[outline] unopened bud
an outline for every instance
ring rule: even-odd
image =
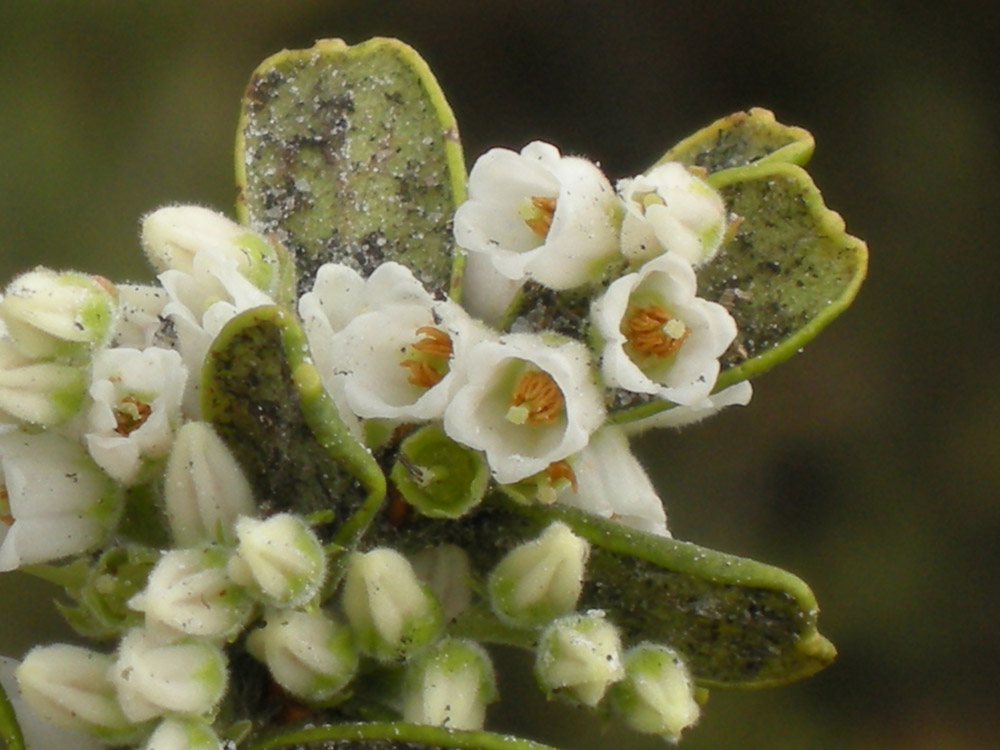
[[[326,576],[326,560],[322,543],[308,525],[296,515],[281,513],[262,520],[245,516],[238,518],[235,529],[239,542],[235,555],[230,559],[229,572],[236,582],[248,587],[265,602],[280,607],[294,607],[302,605],[318,593]]]
[[[410,563],[400,553],[388,548],[378,548],[366,553],[353,553],[350,557],[344,584],[343,599],[344,609],[362,651],[384,662],[399,660],[423,647],[436,638],[442,626],[441,608],[427,587],[418,580]]]
[[[556,618],[574,611],[581,592],[589,548],[587,541],[575,535],[564,523],[554,522],[537,539],[518,546],[505,556],[490,575],[488,585],[491,603],[498,616],[513,625],[527,627],[544,625]]]
[[[75,365],[50,361],[40,362],[25,357],[8,341],[0,341],[0,412],[27,423],[48,427],[62,424],[80,411],[84,404],[87,390],[87,374],[84,369]]]
[[[619,634],[615,626],[605,620],[603,612],[595,610],[583,614],[571,615],[555,621],[542,633],[536,651],[535,676],[548,696],[556,695],[593,708],[599,703],[610,685],[626,676],[621,659],[621,646]]]
[[[143,747],[143,750],[223,750],[223,744],[211,727],[203,721],[197,720],[182,720],[170,718],[161,722]]]
[[[472,593],[470,582],[472,578],[471,566],[468,555],[463,549],[455,545],[446,544],[422,550],[411,558],[413,569],[419,579],[428,585],[431,591],[440,603],[444,622],[450,622],[468,609],[471,603]]]
[[[496,700],[497,692],[493,666],[485,650],[477,642],[446,638],[419,655],[407,665],[403,697],[403,717],[405,721],[463,730],[477,730],[483,728],[486,705]]]

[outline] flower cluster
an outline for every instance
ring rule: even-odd
[[[506,552],[477,588],[466,551],[448,544],[406,554],[385,545],[346,551],[322,539],[309,516],[261,509],[237,459],[200,411],[201,375],[211,344],[229,320],[252,308],[289,303],[284,250],[274,240],[201,207],[175,206],[154,211],[142,221],[142,246],[159,275],[157,285],[112,284],[102,278],[35,268],[10,283],[0,304],[0,569],[7,571],[77,557],[88,562],[88,580],[71,591],[79,606],[65,609],[80,631],[118,640],[111,654],[70,645],[36,647],[16,670],[23,699],[46,720],[112,744],[138,743],[147,748],[218,748],[240,732],[225,704],[234,648],[260,660],[287,700],[327,708],[347,700],[359,675],[403,669],[396,705],[406,721],[478,729],[497,690],[489,656],[477,642],[450,633],[480,592],[499,623],[537,635],[537,678],[546,693],[589,706],[605,705],[635,727],[674,739],[698,717],[691,680],[678,653],[648,642],[625,651],[617,627],[601,611],[579,609],[590,549],[587,541],[561,522]],[[366,277],[347,264],[325,263],[294,305],[308,340],[309,356],[349,433],[377,457],[402,502],[426,518],[459,518],[473,511],[494,489],[521,503],[562,504],[660,536],[668,535],[662,502],[628,446],[628,430],[607,419],[617,393],[663,403],[662,413],[630,427],[685,423],[750,397],[748,384],[715,395],[720,358],[736,336],[736,324],[722,305],[697,297],[697,269],[719,250],[730,218],[720,196],[694,170],[669,162],[613,187],[595,164],[535,141],[519,153],[497,148],[478,159],[468,180],[469,199],[454,214],[455,243],[467,253],[461,301],[423,285],[409,268],[390,260]],[[528,309],[533,288],[586,300],[587,311],[574,331],[538,327]],[[167,533],[159,543],[133,529],[136,515]]]

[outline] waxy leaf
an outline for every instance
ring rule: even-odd
[[[580,609],[605,609],[611,621],[620,626],[628,644],[646,640],[666,644],[683,653],[697,682],[704,687],[752,688],[772,686],[804,678],[826,667],[835,658],[835,647],[816,630],[818,608],[811,590],[798,577],[775,567],[644,532],[569,507],[520,504],[495,495],[479,510],[454,522],[412,520],[397,526],[379,519],[372,529],[376,541],[410,551],[449,541],[467,550],[475,570],[484,577],[513,546],[536,537],[550,523],[559,519],[592,544]],[[456,624],[454,634],[526,647],[532,646],[536,633],[510,629],[478,609]]]
[[[300,292],[311,288],[317,267],[329,261],[347,263],[367,277],[380,264],[391,259],[409,266],[429,290],[444,290],[449,286],[453,259],[452,214],[464,197],[465,170],[455,119],[428,67],[413,49],[397,40],[376,38],[352,47],[339,40],[324,40],[307,50],[284,51],[267,59],[253,74],[244,99],[237,141],[238,213],[242,221],[266,233],[273,232],[294,255],[299,273]]]
[[[385,479],[376,462],[343,424],[313,365],[306,359],[307,347],[304,335],[295,317],[278,307],[261,307],[244,312],[228,323],[213,343],[202,373],[202,411],[238,459],[254,490],[255,499],[265,514],[288,509],[303,514],[332,510],[331,526],[336,532],[327,540],[345,547],[353,546],[367,527],[385,492]]]
[[[284,732],[250,742],[246,750],[356,750],[554,750],[550,746],[519,738],[482,731],[462,731],[430,726],[395,722],[369,723],[325,725]]]

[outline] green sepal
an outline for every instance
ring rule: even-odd
[[[266,234],[274,233],[296,258],[301,292],[311,288],[317,268],[325,262],[343,262],[367,276],[381,263],[392,260],[408,265],[428,290],[439,291],[449,288],[454,252],[450,218],[464,197],[465,169],[454,116],[427,65],[414,50],[396,39],[375,38],[351,47],[340,40],[320,40],[312,49],[283,51],[265,60],[252,75],[245,94],[237,137],[236,168],[239,193],[237,212],[241,220]]]
[[[809,676],[831,664],[836,650],[817,630],[818,605],[810,589],[801,579],[776,567],[633,529],[565,506],[520,505],[495,493],[475,513],[448,524],[415,521],[397,528],[381,522],[374,532],[377,542],[410,551],[435,543],[454,543],[466,549],[475,571],[489,571],[513,547],[536,536],[553,521],[561,520],[592,545],[579,610],[601,609],[621,628],[626,645],[647,641],[667,644],[684,654],[695,680],[703,687],[756,688],[783,684]],[[451,634],[524,647],[531,642],[488,616],[478,607],[456,622]]]
[[[722,370],[716,385],[716,391],[765,372],[797,352],[852,303],[867,272],[867,244],[846,232],[842,217],[825,206],[821,195],[808,173],[796,164],[778,161],[764,161],[755,165],[719,171],[709,176],[708,182],[720,192],[728,209],[743,219],[712,261],[697,269],[699,296],[723,304],[733,316],[739,329],[735,340],[721,359]],[[672,407],[668,402],[648,402],[616,412],[611,420],[622,423],[633,421]]]
[[[802,166],[807,163],[814,150],[814,138],[806,129],[780,124],[771,111],[761,108],[753,108],[748,111],[735,113],[719,119],[684,139],[665,153],[656,164],[674,161],[701,168],[710,173],[756,163],[775,162],[788,162]]]
[[[465,731],[399,722],[378,722],[314,726],[290,731],[286,730],[250,741],[245,750],[264,750],[293,749],[347,747],[358,750],[554,750],[553,747],[528,740],[484,731]]]
[[[206,358],[202,374],[202,412],[237,458],[253,488],[256,501],[264,514],[287,510],[305,515],[324,510],[335,510],[336,518],[326,529],[317,529],[324,541],[350,550],[365,531],[385,495],[385,478],[371,454],[352,436],[323,387],[320,376],[307,357],[308,349],[303,331],[294,316],[279,307],[267,306],[249,310],[233,318],[217,336]],[[339,581],[339,569],[335,564],[328,587]]]

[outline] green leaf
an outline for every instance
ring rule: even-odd
[[[5,750],[24,750],[24,740],[15,712],[2,685],[0,685],[0,739]]]
[[[760,108],[753,108],[746,112],[738,112],[718,120],[681,141],[667,152],[657,163],[676,161],[712,172],[764,162],[788,162],[800,165],[806,164],[813,153],[814,140],[811,134],[802,128],[787,126],[777,122],[772,111]]]
[[[807,677],[828,665],[835,658],[835,647],[816,630],[818,607],[809,587],[796,576],[772,566],[647,533],[567,507],[518,504],[493,495],[487,508],[455,522],[432,525],[418,520],[397,528],[382,523],[374,530],[379,542],[414,550],[448,541],[460,545],[469,553],[474,569],[484,576],[514,545],[535,537],[554,520],[561,520],[592,544],[580,609],[596,608],[605,610],[630,644],[646,640],[669,645],[685,655],[696,681],[704,687],[751,688],[774,686]],[[466,619],[459,619],[452,634],[529,647],[535,636],[529,631],[513,632],[476,607]]]
[[[430,726],[396,722],[325,725],[284,732],[250,742],[245,750],[304,750],[308,748],[349,748],[353,750],[444,750],[448,749],[473,750],[554,750],[550,746],[519,738],[482,731],[462,731]]]
[[[318,372],[306,358],[307,346],[304,335],[294,316],[278,307],[259,307],[240,314],[222,329],[208,354],[202,375],[202,411],[238,459],[254,490],[255,499],[265,514],[285,509],[305,514],[323,510],[335,510],[335,519],[326,540],[345,548],[353,547],[370,522],[385,494],[385,477],[368,451],[352,437],[322,385]]]
[[[409,266],[429,290],[447,290],[451,278],[453,250],[451,219],[456,206],[464,199],[465,168],[454,117],[426,63],[412,49],[398,40],[375,38],[352,47],[339,40],[321,40],[312,49],[280,52],[265,61],[253,74],[244,99],[237,141],[237,181],[240,192],[237,210],[241,220],[266,233],[274,232],[296,258],[301,292],[311,288],[317,267],[329,261],[347,263],[367,277],[382,262],[394,260]]]

